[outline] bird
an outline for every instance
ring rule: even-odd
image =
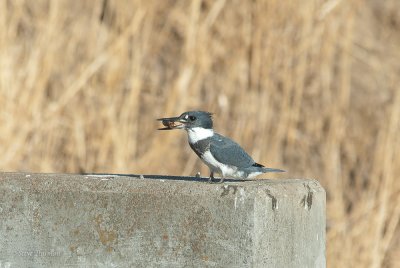
[[[208,167],[210,171],[209,182],[213,182],[215,173],[222,174],[219,183],[223,183],[226,177],[237,179],[251,179],[263,173],[272,172],[285,172],[284,170],[266,167],[263,165],[255,162],[249,154],[237,143],[229,138],[214,132],[213,125],[212,113],[204,111],[187,111],[176,117],[162,118],[156,119],[163,122],[164,127],[158,130],[168,130],[181,129],[186,130],[188,138],[188,142],[191,148],[197,155]]]

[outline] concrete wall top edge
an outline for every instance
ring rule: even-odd
[[[264,191],[271,192],[276,196],[289,194],[297,194],[302,195],[306,192],[321,193],[325,194],[324,190],[317,180],[305,179],[260,179],[243,181],[233,180],[228,180],[224,183],[208,183],[206,178],[155,175],[115,174],[67,174],[45,173],[22,173],[4,172],[0,174],[0,189],[8,188],[14,191],[24,190],[35,191],[52,191],[69,192],[84,191],[104,193],[105,192],[116,192],[125,193],[129,192],[154,193],[168,193],[175,192],[191,194],[201,194],[205,191],[217,192],[215,194],[239,194],[238,189],[242,189],[249,193],[258,193]]]

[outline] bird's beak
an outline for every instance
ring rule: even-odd
[[[160,118],[156,120],[161,121],[162,121],[162,123],[165,127],[157,129],[160,130],[166,130],[181,129],[185,127],[186,120],[183,119],[179,117],[172,117],[168,118]]]

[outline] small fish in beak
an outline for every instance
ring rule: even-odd
[[[162,121],[162,123],[165,127],[157,129],[160,130],[167,130],[180,129],[184,127],[184,125],[180,121],[180,117],[173,117],[169,118],[160,118],[156,120],[161,121]]]

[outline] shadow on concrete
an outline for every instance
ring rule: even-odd
[[[167,180],[192,181],[209,183],[208,182],[208,177],[186,176],[178,176],[156,175],[152,175],[130,174],[118,174],[96,173],[81,173],[81,175],[98,176],[119,177],[128,177],[134,179],[146,179]],[[253,181],[253,179],[228,179],[228,178],[223,181],[226,182],[238,182]],[[220,178],[216,177],[213,181],[212,183],[219,183]]]

